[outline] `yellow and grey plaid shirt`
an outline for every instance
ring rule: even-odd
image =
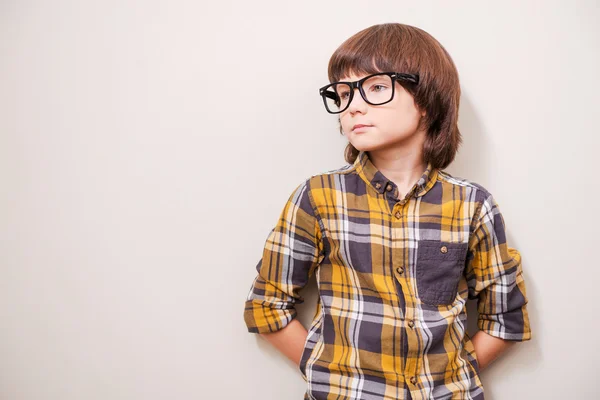
[[[504,220],[495,199],[483,186],[429,166],[403,199],[398,198],[397,186],[376,169],[366,152],[361,152],[354,163],[306,179],[291,194],[276,225],[267,237],[262,256],[256,267],[258,273],[245,302],[244,319],[249,332],[264,333],[280,330],[297,316],[294,305],[305,300],[298,294],[312,275],[316,274],[319,296],[314,318],[310,326],[299,368],[308,385],[303,399],[359,399],[363,400],[398,399],[483,399],[484,394],[473,344],[467,332],[466,299],[478,299],[478,328],[495,337],[515,341],[529,340],[531,335],[520,253],[507,245]]]

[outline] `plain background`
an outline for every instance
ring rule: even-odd
[[[295,366],[244,326],[243,308],[265,240],[292,189],[309,176],[343,166],[344,137],[338,133],[336,117],[326,114],[317,89],[326,83],[329,56],[346,38],[375,23],[399,22],[417,26],[434,35],[452,55],[461,77],[462,96],[459,125],[465,142],[448,172],[484,185],[495,196],[504,215],[510,245],[522,253],[533,339],[517,346],[482,373],[487,399],[590,399],[599,397],[598,293],[598,126],[600,52],[599,9],[596,1],[506,1],[501,3],[426,1],[317,1],[299,4],[277,1],[29,1],[1,0],[0,9],[0,400],[302,399],[305,384]],[[303,292],[307,301],[299,307],[301,321],[308,327],[316,303],[314,279]]]

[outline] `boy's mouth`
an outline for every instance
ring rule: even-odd
[[[359,130],[363,130],[367,128],[372,127],[372,125],[357,124],[356,126],[355,124],[352,130],[355,131]]]

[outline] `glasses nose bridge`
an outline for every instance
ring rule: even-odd
[[[359,91],[359,93],[362,98],[362,100],[368,103],[368,102],[363,94],[362,88],[362,84],[363,80],[357,80],[359,81],[350,82],[351,89],[352,95],[352,99],[353,101],[355,90],[358,89]],[[350,103],[347,105],[350,106]]]
[[[353,92],[356,90],[354,89],[359,89],[359,92],[362,92],[362,80],[358,80],[358,81],[351,82],[351,87]]]

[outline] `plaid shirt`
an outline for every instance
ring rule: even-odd
[[[305,300],[298,294],[312,274],[316,274],[319,296],[314,318],[309,328],[299,369],[308,387],[303,399],[359,399],[363,400],[398,399],[484,399],[484,394],[473,344],[466,330],[466,299],[478,299],[478,329],[504,340],[523,341],[531,339],[520,253],[507,245],[504,220],[493,196],[482,186],[429,166],[403,199],[399,199],[397,186],[376,169],[366,152],[361,152],[354,163],[306,179],[291,194],[276,225],[267,237],[262,256],[256,267],[258,273],[245,302],[244,319],[249,332],[264,333],[280,330],[297,316],[294,305]]]

